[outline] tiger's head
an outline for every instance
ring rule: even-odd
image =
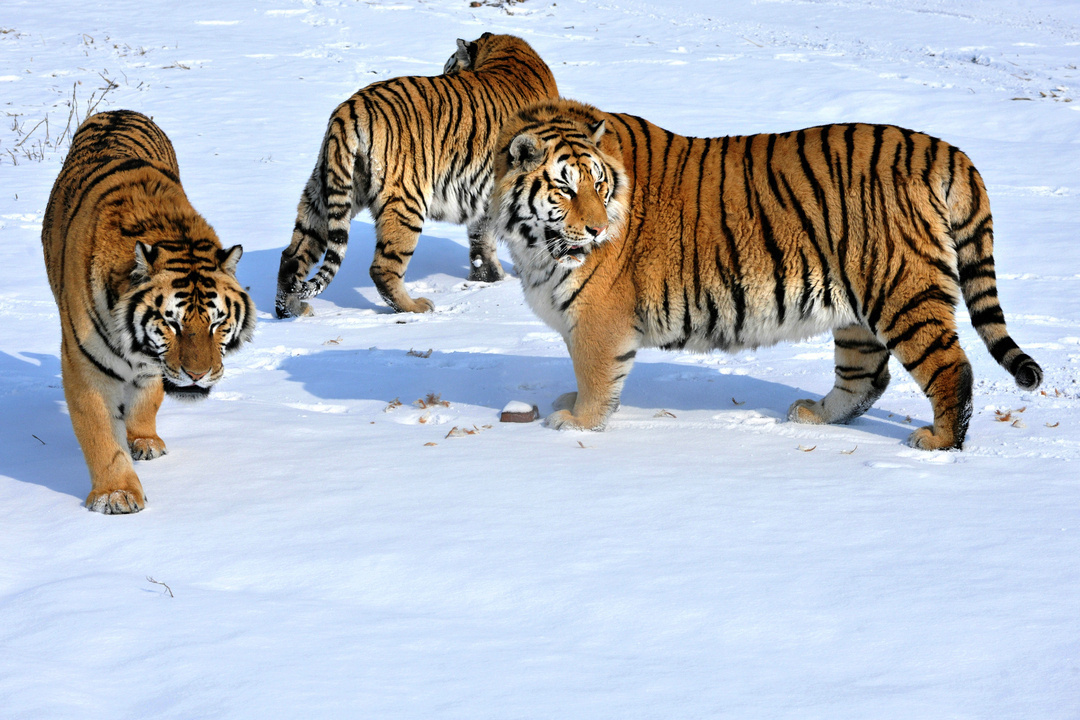
[[[208,232],[194,234],[204,239],[177,241],[162,240],[152,244],[136,242],[129,288],[115,306],[114,317],[127,348],[134,356],[141,356],[160,368],[166,394],[181,400],[203,399],[224,373],[223,358],[252,338],[255,324],[255,305],[236,279],[236,267],[243,251],[239,245],[223,250],[207,224],[200,223]]]
[[[519,59],[524,55],[536,55],[525,41],[516,36],[486,32],[473,42],[457,38],[457,48],[444,65],[443,75],[452,75],[467,71],[479,70],[489,63],[507,57],[514,57]]]
[[[534,263],[543,263],[545,254],[563,266],[573,268],[583,264],[588,253],[599,244],[621,233],[629,188],[617,140],[606,132],[606,121],[600,112],[579,102],[563,101],[542,103],[525,109],[504,126],[496,145],[495,186],[490,211],[495,232],[508,242],[514,254]]]

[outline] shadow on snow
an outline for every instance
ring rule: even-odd
[[[287,358],[280,366],[310,394],[324,400],[375,400],[388,402],[396,398],[407,404],[434,392],[447,401],[491,408],[494,414],[513,399],[538,405],[542,417],[551,412],[551,403],[562,393],[577,389],[569,357],[544,357],[464,352],[432,352],[429,358],[410,356],[406,351],[373,349],[361,350],[330,350]],[[636,362],[622,391],[621,402],[624,407],[677,411],[713,411],[719,415],[728,411],[756,410],[770,416],[784,418],[791,403],[800,398],[819,396],[788,385],[759,379],[749,375],[719,374],[714,368],[662,362]],[[850,425],[861,430],[903,440],[912,429],[889,420],[886,410],[873,409]]]

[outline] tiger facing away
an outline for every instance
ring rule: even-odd
[[[934,425],[913,431],[908,444],[921,449],[961,448],[972,411],[972,370],[957,338],[954,308],[962,294],[976,329],[992,355],[1025,391],[1039,387],[1043,370],[1008,336],[996,289],[990,208],[982,179],[964,152],[931,136],[887,125],[837,124],[784,133],[710,138],[680,137],[632,115],[604,113],[590,106],[567,100],[532,105],[509,121],[498,138],[491,213],[497,234],[508,243],[529,305],[566,339],[579,390],[561,397],[547,423],[557,428],[601,429],[618,404],[621,389],[639,347],[735,351],[833,331],[836,385],[822,400],[797,400],[788,411],[788,419],[804,423],[844,423],[863,414],[889,383],[888,360],[894,355],[921,386],[933,405]]]
[[[375,222],[376,246],[370,274],[380,295],[397,312],[428,312],[435,307],[427,297],[410,298],[402,279],[426,219],[443,220],[467,225],[470,244],[470,281],[496,281],[505,276],[496,255],[495,238],[486,225],[486,208],[491,189],[492,151],[499,127],[512,113],[537,100],[559,97],[551,70],[525,41],[515,36],[486,33],[472,43],[460,39],[441,76],[396,78],[368,85],[336,108],[330,118],[316,166],[302,193],[291,242],[281,255],[275,307],[278,318],[312,313],[305,301],[321,293],[337,273],[346,250],[351,218],[367,207]],[[306,275],[321,257],[321,266],[310,280]]]
[[[203,399],[223,374],[222,358],[253,336],[255,307],[234,276],[243,249],[238,245],[224,251],[213,229],[191,206],[180,183],[174,147],[161,129],[145,116],[129,110],[94,114],[80,126],[49,198],[41,237],[48,277],[59,311],[62,331],[61,362],[63,385],[72,423],[87,462],[92,486],[85,506],[106,514],[138,512],[147,500],[131,459],[150,460],[166,453],[166,445],[156,432],[156,415],[165,393],[182,400]]]

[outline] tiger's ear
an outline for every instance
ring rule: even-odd
[[[535,136],[528,134],[520,134],[513,139],[509,147],[508,152],[511,167],[527,172],[538,166],[543,156],[539,141]]]
[[[587,124],[587,127],[591,141],[595,144],[599,145],[602,137],[604,136],[606,129],[606,122],[603,118],[596,122]]]
[[[135,248],[135,266],[132,272],[132,278],[138,280],[143,280],[147,279],[152,275],[153,269],[153,265],[158,256],[158,252],[157,247],[145,244],[141,241],[137,241]]]
[[[235,277],[237,265],[243,254],[243,249],[241,245],[235,245],[228,249],[219,249],[217,252],[217,258],[219,266],[223,271]]]
[[[477,42],[470,42],[459,38],[457,41],[457,50],[447,63],[444,72],[454,69],[459,72],[472,70],[474,65],[478,50]]]

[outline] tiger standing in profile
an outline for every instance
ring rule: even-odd
[[[278,318],[311,314],[311,306],[302,301],[319,295],[336,275],[345,254],[351,218],[367,207],[375,222],[376,246],[370,274],[381,297],[397,312],[428,312],[435,307],[427,297],[410,298],[402,279],[426,219],[443,220],[467,225],[470,244],[470,281],[497,281],[505,276],[496,254],[495,238],[486,225],[486,210],[492,184],[492,149],[500,126],[512,113],[537,100],[559,97],[551,70],[524,40],[514,36],[486,33],[473,42],[458,40],[458,50],[446,63],[443,75],[432,77],[403,77],[372,83],[341,104],[331,115],[316,166],[302,193],[291,242],[281,256],[275,305]],[[310,280],[306,275],[321,257],[322,265]]]
[[[983,181],[967,156],[955,147],[927,135],[887,125],[837,124],[778,134],[705,138],[680,137],[632,115],[607,113],[571,100],[532,105],[507,123],[498,140],[491,212],[496,231],[508,243],[528,302],[543,320],[563,334],[573,362],[579,392],[561,397],[547,423],[557,428],[601,429],[618,404],[622,386],[639,347],[735,351],[833,331],[836,386],[821,400],[797,400],[787,418],[800,423],[845,423],[861,415],[878,399],[889,382],[888,360],[893,355],[918,382],[933,406],[934,425],[913,431],[908,444],[921,449],[961,448],[972,411],[972,369],[958,341],[954,311],[962,294],[974,326],[994,358],[1025,391],[1039,387],[1043,371],[1008,335],[996,290],[991,213]]]
[[[61,363],[63,386],[74,430],[83,450],[92,481],[86,507],[106,514],[138,512],[147,501],[131,459],[151,460],[167,452],[156,430],[156,415],[165,393],[182,400],[203,399],[223,374],[222,358],[253,336],[255,305],[236,280],[235,270],[243,249],[238,245],[224,251],[213,229],[191,206],[180,183],[175,152],[167,136],[146,116],[126,110],[91,115],[79,128],[51,193],[43,224],[42,239],[48,278],[59,309],[62,332]]]

